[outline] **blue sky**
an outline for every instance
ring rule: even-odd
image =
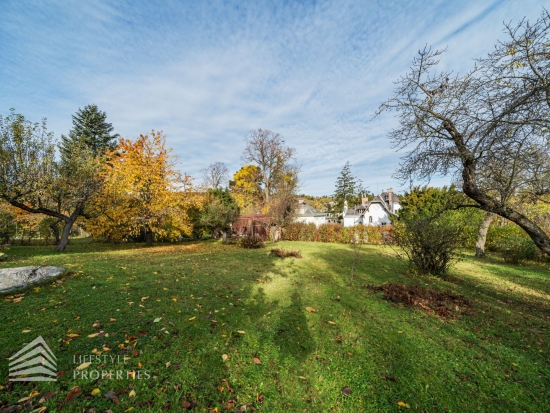
[[[401,157],[391,147],[386,135],[396,121],[391,115],[371,120],[378,105],[392,94],[394,80],[406,72],[417,50],[426,44],[448,49],[441,66],[463,73],[473,66],[472,58],[488,53],[497,39],[503,37],[503,22],[537,18],[545,2],[536,0],[508,1],[341,1],[169,1],[153,2],[51,1],[29,2],[0,0],[0,112],[6,115],[11,107],[35,122],[44,117],[57,138],[71,129],[71,114],[88,104],[96,103],[108,116],[118,134],[131,139],[152,129],[162,130],[181,161],[181,170],[199,178],[199,171],[216,160],[226,163],[232,173],[240,168],[245,134],[255,128],[269,129],[284,136],[288,145],[296,148],[298,161],[302,166],[302,191],[313,195],[332,194],[337,176],[347,160],[370,191],[379,192],[390,186],[399,191],[407,190],[391,177]],[[443,178],[432,181],[437,185],[448,182]]]

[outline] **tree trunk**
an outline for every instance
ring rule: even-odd
[[[227,236],[227,232],[228,231],[224,230],[220,233],[222,233],[222,243],[226,243]]]
[[[480,204],[483,210],[497,214],[515,223],[523,229],[530,237],[538,248],[546,254],[550,256],[550,239],[546,233],[524,215],[507,206],[503,205],[499,202],[479,189],[476,184],[475,175],[475,165],[465,162],[462,174],[463,178],[463,190],[466,195]]]
[[[70,218],[66,220],[65,221],[65,222],[61,236],[61,237],[57,245],[56,251],[61,252],[65,250],[69,242],[69,236],[73,225],[76,220],[76,218],[74,219]]]
[[[153,234],[150,228],[146,227],[145,230],[145,241],[147,246],[152,246],[153,242]]]
[[[58,222],[56,222],[49,225],[53,233],[56,246],[57,245],[59,245],[60,241],[60,234],[58,226]]]
[[[481,209],[485,211],[494,213],[515,223],[523,229],[530,237],[538,248],[550,257],[550,239],[544,231],[525,216],[512,208],[503,204],[483,191],[477,186],[476,177],[476,160],[465,144],[463,136],[457,130],[455,126],[452,122],[445,120],[443,126],[451,136],[460,156],[462,166],[463,192],[469,197],[481,205]]]
[[[476,257],[481,258],[485,257],[485,246],[487,233],[490,225],[495,215],[494,213],[490,212],[486,212],[483,220],[480,226],[478,236],[476,242]]]

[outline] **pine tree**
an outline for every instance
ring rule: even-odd
[[[332,210],[336,218],[340,218],[344,207],[344,203],[347,199],[349,207],[352,207],[357,200],[358,191],[361,185],[357,178],[351,173],[351,166],[348,160],[336,181],[334,196],[333,195],[334,203]]]
[[[108,150],[114,149],[115,145],[115,140],[120,136],[117,134],[111,134],[113,130],[112,124],[106,122],[106,113],[100,111],[96,105],[92,104],[84,107],[84,109],[80,109],[72,117],[73,128],[70,131],[68,136],[62,135],[59,147],[61,153],[62,161],[66,161],[71,158],[72,145],[74,142],[83,141],[90,149],[94,157],[100,156]]]

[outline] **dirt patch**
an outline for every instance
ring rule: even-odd
[[[378,286],[369,285],[365,287],[372,291],[385,293],[383,299],[396,303],[401,303],[409,307],[417,308],[445,319],[453,318],[460,314],[468,313],[471,309],[470,303],[465,297],[444,292],[436,291],[416,286],[408,286],[391,283]]]
[[[271,249],[270,252],[273,255],[283,258],[289,257],[302,258],[301,253],[300,251],[294,250],[286,250],[282,248],[278,248],[274,249]]]

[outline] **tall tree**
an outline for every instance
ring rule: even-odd
[[[425,180],[435,175],[455,174],[460,179],[463,191],[473,201],[470,206],[494,213],[514,222],[524,230],[541,250],[550,256],[550,239],[544,230],[513,205],[507,196],[494,196],[495,192],[509,193],[509,189],[513,188],[535,199],[548,199],[550,195],[550,142],[548,138],[550,101],[550,15],[545,9],[534,25],[524,19],[515,26],[506,25],[507,40],[498,43],[487,57],[479,60],[475,68],[464,75],[436,71],[442,52],[425,48],[413,62],[410,72],[398,80],[394,97],[382,104],[378,113],[394,109],[398,114],[399,126],[389,134],[393,144],[399,148],[413,148],[403,159],[397,175],[406,182],[412,175]]]
[[[284,170],[294,161],[295,149],[286,146],[285,142],[282,136],[269,130],[258,129],[249,133],[245,138],[246,146],[242,157],[244,161],[254,163],[259,167],[260,181],[263,187],[264,202],[268,203],[273,192],[278,182],[284,174]]]
[[[242,213],[258,212],[260,211],[259,204],[262,199],[262,191],[259,182],[261,179],[259,168],[255,165],[246,165],[234,174],[233,179],[229,183],[232,196],[234,198]]]
[[[104,235],[111,239],[122,239],[127,236],[144,234],[147,245],[152,245],[155,236],[176,240],[180,235],[191,235],[192,225],[187,215],[187,210],[198,202],[198,194],[193,191],[191,176],[182,176],[177,167],[177,158],[170,154],[171,149],[166,148],[165,136],[160,132],[151,131],[151,134],[142,135],[135,141],[121,138],[117,150],[108,153],[109,168],[105,171],[105,184],[94,203],[94,218],[89,221],[88,227],[95,235]]]
[[[222,187],[227,182],[228,174],[228,169],[226,165],[222,162],[216,162],[211,164],[206,168],[201,171],[203,175],[203,185],[208,188],[212,188],[214,189]]]
[[[102,156],[106,151],[115,149],[116,141],[119,136],[118,134],[112,134],[114,127],[106,121],[107,116],[105,112],[100,111],[95,104],[85,106],[83,110],[79,108],[76,114],[72,115],[72,121],[73,127],[69,132],[68,136],[62,135],[59,147],[63,162],[71,155],[71,145],[80,140],[88,146],[95,157]]]
[[[55,149],[52,142],[53,134],[47,131],[45,118],[41,124],[33,123],[13,111],[6,117],[0,116],[0,197],[12,205],[30,213],[47,215],[63,221],[64,225],[57,251],[63,251],[67,245],[70,232],[77,219],[84,214],[85,206],[101,186],[101,179],[99,179],[100,164],[80,142],[73,142],[68,147],[70,155],[67,163],[57,164],[55,160]]]
[[[276,182],[273,192],[268,202],[264,204],[262,211],[270,217],[270,236],[274,242],[280,239],[282,234],[282,228],[286,225],[294,221],[297,202],[298,177],[299,169],[295,166],[287,166],[281,173],[282,176]]]
[[[361,186],[360,181],[353,175],[349,161],[348,160],[336,180],[335,187],[335,191],[333,197],[334,204],[332,209],[336,219],[341,218],[345,202],[346,201],[351,208],[357,200]]]
[[[227,234],[231,227],[231,224],[236,220],[240,213],[238,205],[232,197],[228,189],[218,189],[220,188],[208,190],[205,197],[205,205],[203,210],[200,215],[199,222],[201,226],[210,230],[213,237],[220,233],[222,237],[224,244],[227,238]]]

